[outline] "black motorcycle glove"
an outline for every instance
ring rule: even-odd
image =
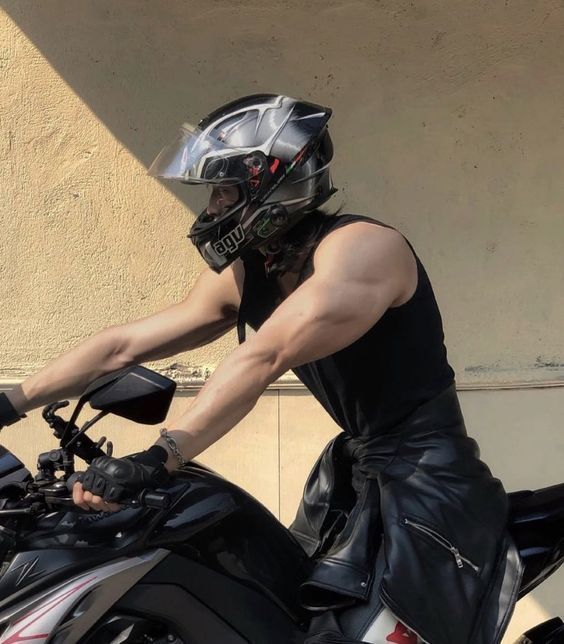
[[[163,447],[155,445],[146,451],[121,458],[115,458],[107,456],[101,456],[94,459],[82,477],[82,486],[84,490],[101,497],[107,502],[116,502],[134,498],[139,491],[146,488],[154,489],[165,482],[169,476],[164,464],[168,458],[168,452]]]
[[[4,427],[12,424],[18,421],[22,418],[25,418],[25,413],[24,415],[20,415],[11,402],[8,397],[4,392],[0,392],[0,430]]]

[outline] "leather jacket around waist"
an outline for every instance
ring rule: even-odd
[[[513,610],[522,572],[518,554],[506,530],[507,500],[502,486],[480,459],[477,444],[467,436],[455,389],[454,385],[421,406],[391,432],[366,439],[340,434],[328,444],[308,478],[300,508],[291,529],[296,538],[316,563],[312,573],[300,588],[301,602],[312,611],[343,607],[366,599],[370,591],[377,552],[382,543],[385,550],[386,565],[380,588],[380,598],[396,616],[429,644],[497,644],[501,639]]]

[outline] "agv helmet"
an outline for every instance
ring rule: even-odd
[[[329,170],[334,150],[326,125],[332,113],[330,108],[280,95],[260,94],[241,98],[219,108],[200,121],[196,127],[184,123],[174,141],[163,149],[149,169],[149,174],[166,179],[174,179],[193,186],[233,185],[238,187],[238,200],[218,216],[210,215],[205,207],[191,227],[189,237],[210,267],[219,273],[247,249],[269,246],[310,212],[322,205],[334,192]]]

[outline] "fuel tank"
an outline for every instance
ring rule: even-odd
[[[148,538],[147,547],[165,547],[192,560],[223,577],[269,597],[298,621],[302,612],[297,602],[297,589],[308,574],[312,565],[308,557],[286,528],[259,502],[243,490],[204,467],[192,463],[185,469],[176,473],[176,483],[170,490],[175,499],[169,511]]]

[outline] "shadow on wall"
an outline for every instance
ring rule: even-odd
[[[318,102],[331,101],[331,77],[323,89],[310,85],[309,78],[318,77],[327,66],[324,56],[317,55],[315,61],[305,53],[313,73],[306,73],[298,83],[300,54],[296,53],[296,60],[278,64],[282,57],[275,33],[281,12],[271,18],[271,12],[262,9],[249,23],[249,11],[235,2],[157,2],[130,0],[70,3],[63,0],[45,0],[40,3],[23,3],[16,0],[0,3],[6,12],[59,74],[122,144],[147,167],[161,148],[173,138],[177,128],[183,121],[196,122],[211,109],[238,96],[266,91],[315,98]],[[167,183],[167,188],[185,203],[182,186]],[[291,32],[292,14],[288,13],[283,31]]]

